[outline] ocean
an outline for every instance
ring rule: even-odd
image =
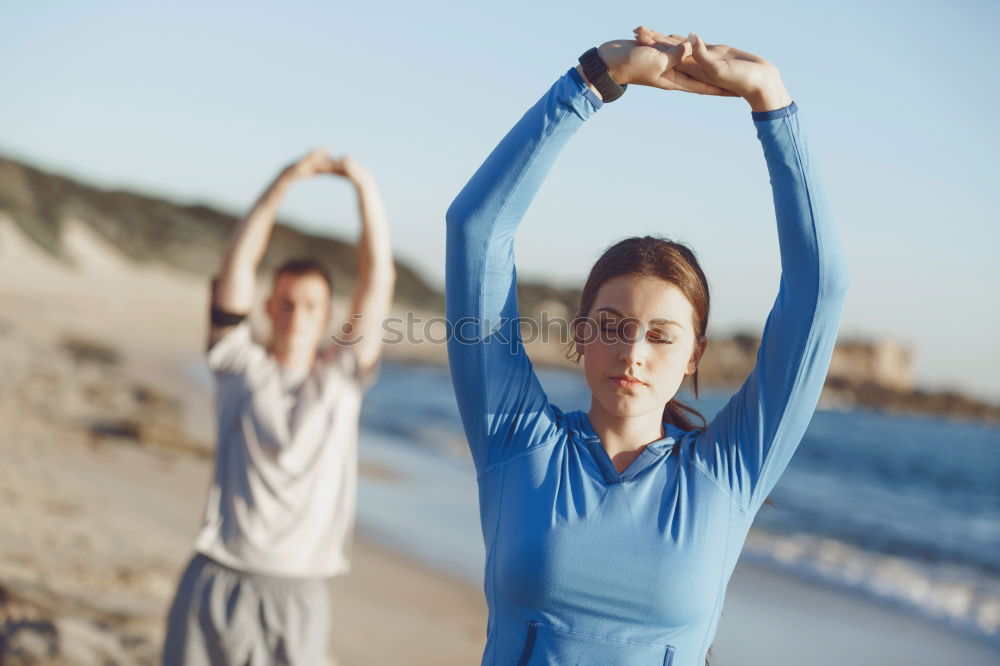
[[[863,410],[842,411],[817,411],[797,453],[756,519],[741,557],[799,576],[841,587],[949,626],[1000,647],[1000,428],[926,417],[898,416]],[[362,416],[361,463],[382,472],[364,475],[359,492],[359,525],[368,534],[431,565],[480,585],[484,559],[474,470],[468,454],[447,368],[384,362],[379,382],[367,393]],[[542,368],[537,372],[551,402],[568,411],[588,407],[590,394],[580,373]],[[694,403],[708,419],[726,403],[728,393],[708,393]]]

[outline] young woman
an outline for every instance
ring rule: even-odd
[[[487,549],[485,592],[490,613],[483,664],[702,665],[714,636],[728,582],[753,519],[798,446],[818,400],[833,347],[847,283],[846,268],[799,121],[799,114],[773,64],[737,49],[638,28],[635,41],[608,42],[584,60],[585,69],[570,69],[514,126],[464,188],[447,213],[447,314],[452,327],[449,354],[455,392],[478,474],[482,527]],[[707,427],[697,427],[674,397],[685,375],[694,377],[704,348],[709,299],[707,283],[692,253],[681,245],[650,238],[629,239],[612,247],[596,264],[585,287],[573,333],[592,395],[589,411],[565,413],[548,402],[520,343],[513,257],[514,231],[560,150],[576,130],[603,105],[600,95],[620,95],[618,84],[637,84],[704,94],[740,96],[748,102],[771,177],[783,272],[778,295],[766,324],[756,366],[740,390]]]

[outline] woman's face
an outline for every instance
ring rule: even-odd
[[[620,276],[607,281],[598,290],[586,324],[577,327],[577,351],[583,355],[585,375],[593,397],[593,406],[615,417],[633,417],[661,411],[675,395],[684,377],[694,372],[704,347],[694,329],[694,309],[679,287],[659,278],[639,276]]]

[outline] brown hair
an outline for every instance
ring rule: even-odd
[[[657,277],[678,287],[692,305],[695,337],[701,340],[706,334],[710,304],[709,285],[693,251],[684,244],[652,236],[627,238],[609,247],[593,266],[581,293],[579,309],[574,321],[574,327],[588,317],[599,289],[608,280],[623,276]],[[705,429],[706,421],[702,413],[674,398],[664,406],[663,421],[686,431]],[[698,374],[697,369],[691,379],[693,394],[698,397]],[[566,356],[578,362],[581,356],[572,347]]]
[[[274,283],[277,283],[280,277],[287,274],[296,277],[311,275],[315,275],[323,279],[326,284],[331,295],[333,292],[333,283],[329,272],[323,264],[316,260],[308,257],[299,257],[289,259],[284,262],[275,269],[273,279]]]

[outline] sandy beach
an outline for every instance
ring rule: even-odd
[[[200,359],[208,288],[202,280],[161,267],[131,263],[79,225],[70,225],[65,240],[73,263],[59,262],[32,245],[7,220],[0,218],[0,424],[0,495],[7,510],[0,514],[0,625],[4,626],[0,662],[16,664],[157,664],[166,613],[178,575],[189,558],[211,472],[211,391],[189,371]],[[732,580],[713,652],[712,666],[803,664],[902,665],[997,664],[1000,653],[963,635],[848,593],[743,563]],[[480,660],[487,616],[480,586],[432,568],[390,548],[362,527],[355,542],[352,574],[333,580],[333,653],[339,665],[390,664],[475,664]],[[386,483],[386,471],[368,463],[362,467],[362,484],[377,478]],[[417,351],[395,352],[412,359]]]

